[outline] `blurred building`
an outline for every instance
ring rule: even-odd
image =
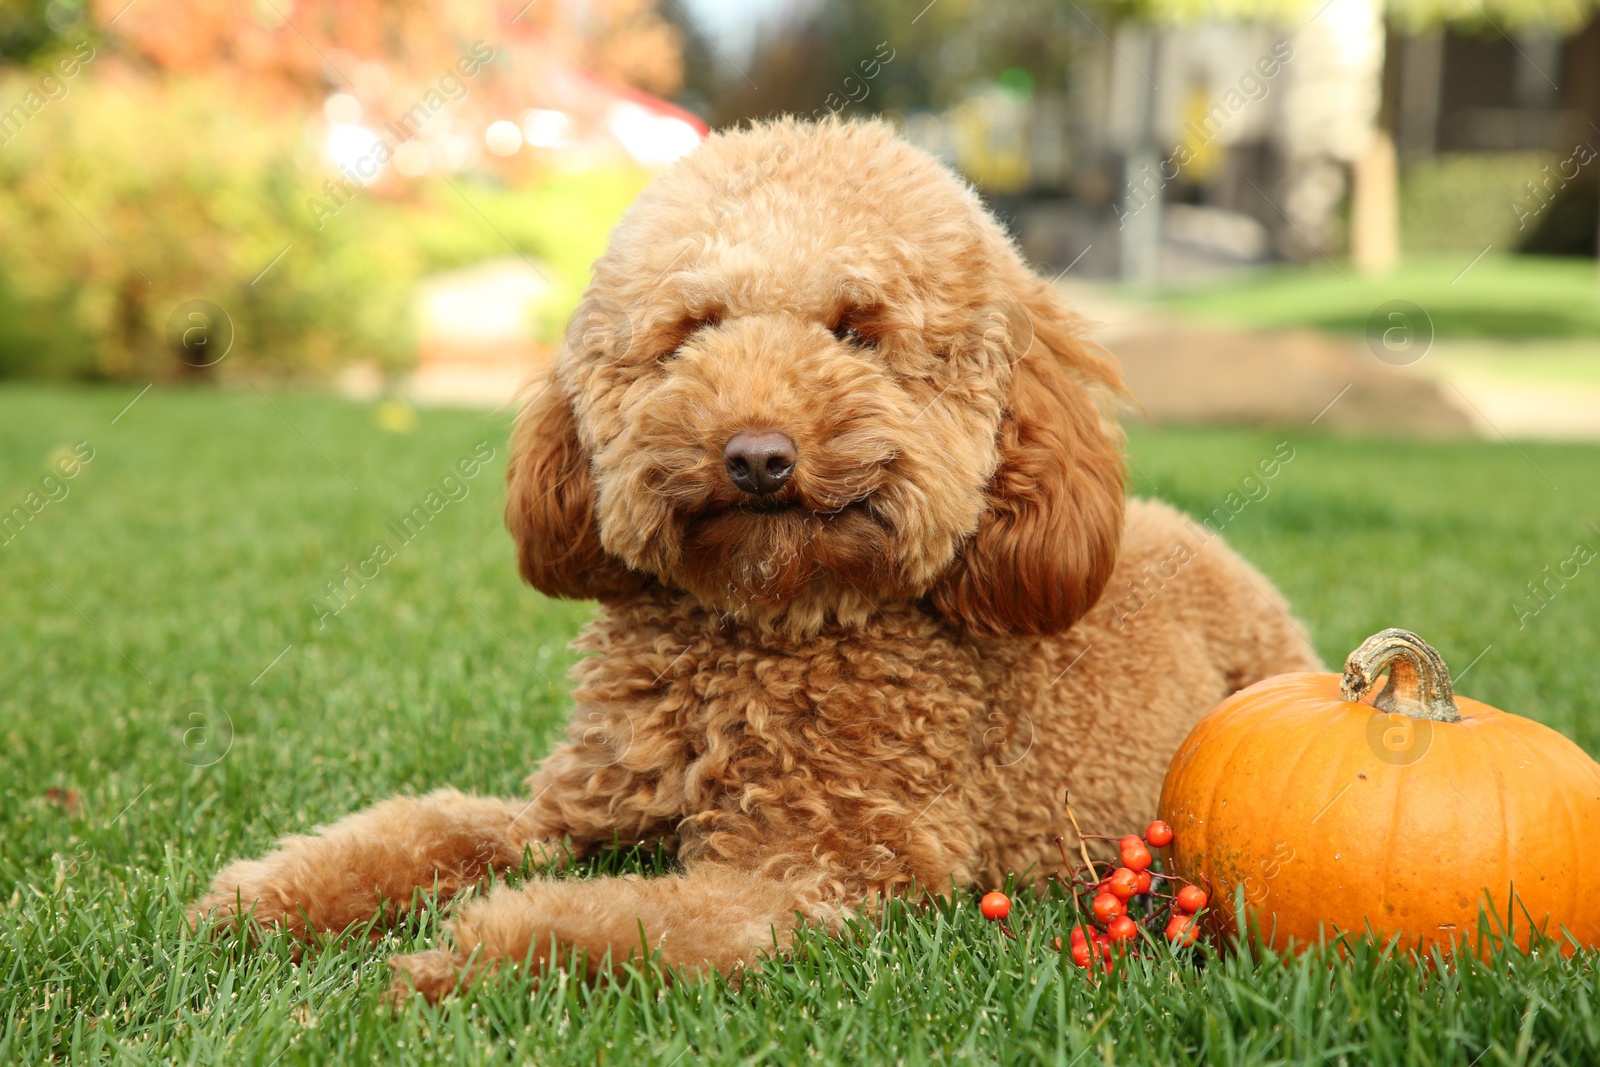
[[[1549,32],[1518,37],[1450,30],[1408,35],[1385,25],[1380,5],[1368,0],[1331,0],[1311,22],[1292,30],[1269,25],[1215,22],[1163,28],[1128,22],[1106,34],[1086,23],[1068,93],[1033,93],[1028,86],[985,86],[953,109],[907,117],[907,135],[948,159],[974,180],[1007,216],[1034,260],[1094,275],[1146,281],[1277,259],[1302,260],[1343,256],[1351,249],[1353,184],[1364,181],[1364,218],[1393,227],[1404,184],[1411,250],[1436,251],[1496,244],[1504,249],[1593,255],[1600,204],[1592,158],[1600,144],[1600,19],[1568,37]],[[1444,203],[1438,187],[1455,195],[1476,182],[1476,201]]]
[[[1599,18],[1571,37],[1563,38],[1551,32],[1508,38],[1498,34],[1472,34],[1450,31],[1391,38],[1387,76],[1395,104],[1394,127],[1396,146],[1402,162],[1452,152],[1565,151],[1581,140],[1600,141],[1600,30]]]

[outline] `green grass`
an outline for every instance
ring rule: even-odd
[[[1600,280],[1594,260],[1501,256],[1492,251],[1474,264],[1471,253],[1458,258],[1409,260],[1390,276],[1364,277],[1347,264],[1275,267],[1221,281],[1144,294],[1177,309],[1227,325],[1270,328],[1305,326],[1362,335],[1374,310],[1390,300],[1404,299],[1425,309],[1440,338],[1600,338]]]
[[[1067,926],[1061,903],[1021,901],[1014,917],[1022,942],[1007,946],[964,896],[954,906],[904,912],[842,940],[804,937],[798,952],[733,989],[720,979],[665,986],[645,973],[599,987],[509,979],[437,1008],[384,1009],[385,956],[436,940],[432,917],[377,944],[327,950],[297,964],[278,939],[255,949],[191,939],[181,913],[222,859],[261,852],[277,834],[305,829],[394,792],[446,784],[510,793],[561,727],[568,640],[588,608],[546,601],[518,585],[500,520],[504,421],[457,413],[424,413],[412,434],[384,433],[370,409],[307,395],[187,392],[161,386],[111,423],[136,390],[0,389],[0,509],[38,486],[47,456],[65,442],[91,441],[94,459],[0,556],[0,1060],[295,1064],[333,1061],[607,1063],[889,1062],[1578,1064],[1600,1062],[1600,975],[1594,955],[1517,957],[1434,970],[1363,947],[1349,959],[1150,961],[1094,986],[1044,946]],[[1458,672],[1480,654],[1461,690],[1547,722],[1599,751],[1600,571],[1587,569],[1521,630],[1506,603],[1581,540],[1599,549],[1600,448],[1356,442],[1305,435],[1265,499],[1246,508],[1225,532],[1289,594],[1330,662],[1385,624],[1413,627],[1435,642]],[[1134,486],[1202,512],[1220,500],[1279,439],[1253,432],[1137,433]],[[388,534],[385,522],[415,504],[481,440],[497,448],[497,460],[322,631],[307,602]],[[186,717],[194,699],[216,706],[209,723]],[[82,804],[68,811],[49,790],[75,790]]]

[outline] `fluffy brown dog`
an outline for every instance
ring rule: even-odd
[[[731,971],[789,942],[799,919],[831,924],[889,894],[1049,873],[1065,787],[1090,825],[1125,832],[1151,816],[1168,757],[1197,718],[1232,691],[1269,675],[1318,665],[1270,584],[1206,532],[1163,505],[1125,501],[1120,436],[1100,405],[1122,388],[1116,370],[1077,339],[1077,323],[956,177],[880,125],[779,123],[714,136],[645,191],[616,230],[549,382],[528,401],[516,426],[507,515],[525,579],[550,596],[596,598],[602,607],[582,635],[570,739],[528,780],[532,799],[498,800],[447,791],[389,801],[222,872],[197,910],[236,920],[237,905],[301,935],[401,915],[425,888],[444,900],[498,869],[621,843],[666,841],[685,869],[666,878],[534,879],[468,901],[452,919],[454,947],[395,960],[400,982],[434,998],[502,964],[558,965],[579,949],[591,975],[648,949],[668,965]]]

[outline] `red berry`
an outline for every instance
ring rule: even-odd
[[[1138,875],[1133,871],[1125,867],[1119,867],[1105,880],[1104,891],[1124,901],[1137,894],[1137,887]]]
[[[1107,931],[1109,940],[1113,942],[1121,942],[1136,938],[1138,930],[1137,924],[1125,914],[1112,919],[1108,924]]]
[[[1011,907],[1011,903],[1008,897],[999,891],[986,893],[980,900],[980,911],[985,918],[994,921],[1005,919],[1008,915]]]
[[[1197,941],[1199,934],[1199,923],[1197,918],[1193,915],[1177,913],[1170,918],[1165,931],[1166,937],[1175,944],[1192,945]]]
[[[1070,933],[1070,938],[1071,944],[1075,946],[1085,944],[1087,944],[1093,935],[1094,932],[1083,926],[1075,926]]]
[[[1144,839],[1136,835],[1129,834],[1123,837],[1119,842],[1119,849],[1124,851],[1136,847],[1145,847]]]
[[[1123,866],[1131,869],[1136,872],[1143,871],[1150,867],[1152,860],[1152,855],[1142,842],[1135,838],[1136,845],[1130,846],[1124,846],[1121,851],[1121,861]]]
[[[1189,913],[1197,912],[1206,906],[1208,899],[1207,894],[1196,885],[1186,885],[1177,892],[1176,899],[1177,907]]]
[[[1086,944],[1079,943],[1072,945],[1070,952],[1074,964],[1081,968],[1087,968],[1093,958],[1093,950]]]
[[[1126,908],[1123,902],[1109,893],[1102,893],[1094,898],[1091,908],[1096,918],[1103,923],[1125,914]]]
[[[1167,846],[1172,842],[1174,835],[1172,827],[1164,821],[1158,820],[1151,823],[1147,828],[1145,834],[1145,840],[1149,846],[1159,848]]]
[[[1136,873],[1136,879],[1135,888],[1136,894],[1142,894],[1150,891],[1152,883],[1152,877],[1149,871],[1140,871]]]

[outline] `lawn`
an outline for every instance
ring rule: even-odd
[[[1348,264],[1282,265],[1220,280],[1142,293],[1172,307],[1228,325],[1270,328],[1304,326],[1362,335],[1375,308],[1391,300],[1405,299],[1425,309],[1440,338],[1600,338],[1600,280],[1594,260],[1504,256],[1491,251],[1475,262],[1469,254],[1456,259],[1410,258],[1397,271],[1381,277],[1364,276]]]
[[[1600,973],[1595,955],[1518,957],[1435,970],[1362,946],[1349,959],[1146,961],[1095,985],[1045,946],[1068,926],[1060,903],[1020,901],[1015,946],[978,918],[971,897],[926,910],[901,909],[839,942],[815,936],[735,989],[719,979],[671,985],[642,972],[600,987],[506,979],[439,1007],[384,1008],[385,957],[437,938],[431,917],[375,946],[342,946],[294,962],[289,945],[194,941],[182,912],[219,864],[395,792],[445,785],[509,793],[561,729],[569,639],[588,607],[547,601],[518,584],[500,517],[506,419],[427,411],[407,433],[383,430],[375,410],[308,394],[153,389],[124,411],[138,387],[79,391],[0,386],[0,511],[40,488],[46,462],[86,440],[94,458],[0,552],[0,1064],[67,1061],[299,1064],[323,1062],[905,1062],[1499,1064],[1600,1062]],[[1289,433],[1296,456],[1226,532],[1288,594],[1330,663],[1383,625],[1413,627],[1440,647],[1468,695],[1539,718],[1600,752],[1600,568],[1587,567],[1522,626],[1510,603],[1582,543],[1600,550],[1600,448],[1352,441]],[[1133,437],[1134,489],[1208,512],[1283,438],[1245,431],[1163,431]],[[492,448],[495,458],[412,540],[348,603],[330,604],[323,589],[395,537],[386,524],[425,498],[465,458]],[[599,864],[612,871],[641,864],[625,855]]]

